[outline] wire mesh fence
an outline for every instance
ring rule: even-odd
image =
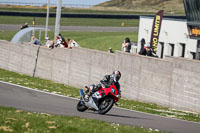
[[[38,1],[40,2],[37,1],[33,2],[35,1],[25,2],[21,2],[7,1],[0,1],[0,5],[14,5],[25,6],[29,5],[27,6],[46,6],[47,4],[47,3],[43,1],[44,2]],[[94,5],[80,4],[67,4],[63,3],[62,5],[63,7],[78,8],[89,8],[93,6]],[[50,6],[55,6],[58,4],[56,3],[51,3]]]

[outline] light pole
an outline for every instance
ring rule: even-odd
[[[56,37],[59,33],[60,29],[60,24],[61,12],[62,0],[58,0],[57,5],[56,19],[55,24],[55,31],[54,38],[54,42],[56,42]]]
[[[48,35],[48,24],[49,16],[49,12],[50,0],[48,0],[47,9],[46,22],[45,35],[46,38]]]

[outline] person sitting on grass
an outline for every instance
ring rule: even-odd
[[[40,40],[38,39],[33,35],[32,34],[31,41],[32,43],[36,45],[41,45]]]
[[[64,48],[65,47],[62,43],[62,38],[61,40],[60,36],[56,36],[56,42],[55,47],[59,47]]]
[[[49,37],[45,37],[45,45],[47,48],[51,48],[51,50],[54,46],[54,44],[52,40],[51,42]]]
[[[61,40],[61,44],[66,48],[68,48],[68,44],[66,42],[64,38],[61,34],[58,34],[58,36]]]
[[[80,45],[75,41],[69,38],[68,41],[68,48],[76,47],[80,47]]]
[[[29,27],[27,22],[26,24],[25,22],[25,24],[21,26],[21,30]]]

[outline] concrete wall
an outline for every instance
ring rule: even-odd
[[[113,66],[115,57],[113,54],[92,50],[80,48],[66,49],[61,48],[57,48],[52,50],[45,48],[41,48],[39,54],[37,65],[36,74],[37,77],[53,80],[57,82],[63,83],[74,86],[82,88],[86,85],[93,83],[98,83],[100,79],[102,79],[105,73],[111,73],[115,67]]]
[[[194,61],[178,58],[173,58],[173,67],[172,80],[171,91],[170,106],[174,108],[182,109],[187,110],[198,110],[199,113],[200,109],[200,66],[200,62],[196,60],[192,60]]]
[[[117,52],[117,59],[119,59],[119,61],[117,67],[122,73],[123,74],[120,82],[121,84],[122,89],[123,93],[122,93],[125,97],[130,99],[134,99],[147,102],[152,102],[166,106],[170,106],[169,100],[170,96],[171,81],[173,68],[173,63],[168,61],[153,58],[144,56],[140,56],[121,52]]]
[[[118,69],[122,72],[122,77],[120,81],[122,93],[122,96],[126,98],[146,102],[150,102],[169,107],[184,110],[200,112],[200,68],[200,63],[199,61],[168,57],[165,60],[137,55],[118,51],[114,54],[81,48],[65,49],[61,48],[49,49],[40,47],[38,57],[35,74],[35,76],[47,79],[77,87],[82,88],[86,85],[94,83],[97,84],[101,78],[102,79],[105,74],[110,74],[114,69]],[[0,68],[26,74],[32,76],[36,61],[38,46],[27,44],[17,45],[4,41],[0,41]]]
[[[35,66],[36,57],[38,48],[38,46],[29,45],[27,48],[27,45],[15,45],[9,42],[5,41],[0,41],[0,68],[2,68],[8,70],[17,72],[30,75],[31,76],[33,75],[33,71]]]

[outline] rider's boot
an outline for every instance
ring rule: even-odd
[[[86,97],[84,97],[86,102],[90,101],[89,100],[89,97],[93,94],[90,90],[85,96]]]

